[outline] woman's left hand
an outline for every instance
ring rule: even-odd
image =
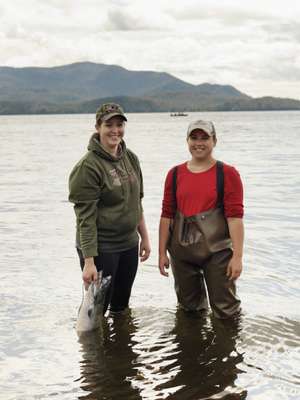
[[[233,256],[229,262],[227,269],[227,277],[231,280],[235,280],[239,278],[242,272],[242,257],[237,257]]]
[[[142,262],[148,259],[151,251],[150,243],[149,240],[145,239],[142,239],[140,243],[140,247],[139,254],[141,263]]]

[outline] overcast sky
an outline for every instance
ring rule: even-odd
[[[230,84],[250,95],[256,97],[267,95],[300,99],[300,2],[296,0],[144,0],[46,0],[0,0],[0,66],[55,66],[81,61],[89,61],[108,64],[116,64],[131,70],[148,70],[168,72],[183,80],[195,84],[206,82],[222,84]]]

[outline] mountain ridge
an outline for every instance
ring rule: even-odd
[[[132,71],[117,65],[99,64],[87,61],[52,67],[0,67],[0,114],[73,113],[94,112],[96,103],[99,104],[107,99],[115,101],[121,98],[123,102],[122,104],[127,112],[147,112],[201,111],[275,110],[300,109],[300,101],[295,99],[281,98],[266,96],[255,98],[240,91],[231,85],[212,84],[207,82],[194,85],[165,72],[143,71]]]

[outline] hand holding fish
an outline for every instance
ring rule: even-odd
[[[89,257],[85,259],[85,262],[82,275],[82,278],[85,284],[85,285],[89,285],[90,283],[94,281],[94,282],[97,281],[98,275],[98,274],[94,261],[93,257]]]
[[[82,302],[79,309],[77,321],[76,325],[76,329],[79,336],[84,333],[101,327],[103,319],[104,311],[104,305],[107,291],[111,283],[112,276],[106,276],[102,278],[102,271],[100,271],[98,275],[98,280],[91,283],[88,287],[83,290],[83,295]]]

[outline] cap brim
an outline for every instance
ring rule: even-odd
[[[122,118],[126,121],[127,121],[127,117],[126,119],[125,115],[118,113],[110,113],[112,114],[108,114],[102,117],[103,118],[98,118],[102,121],[106,121],[112,118],[113,117],[118,116]]]
[[[208,131],[202,128],[197,127],[193,128],[190,132],[189,131],[187,136],[189,137],[194,131],[199,130],[203,132],[209,136],[212,137],[210,136],[214,136],[214,133],[212,132],[206,132]]]

